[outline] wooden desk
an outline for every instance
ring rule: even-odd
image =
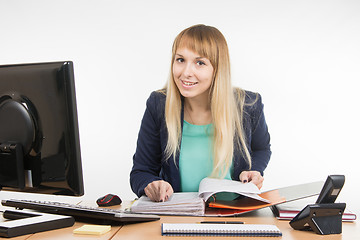
[[[99,239],[104,240],[108,239],[117,240],[140,240],[144,239],[148,240],[165,239],[169,240],[186,239],[197,239],[195,240],[209,239],[209,237],[171,237],[161,236],[161,223],[194,223],[206,220],[224,220],[222,221],[233,220],[243,221],[248,224],[274,224],[281,230],[283,234],[282,238],[252,237],[241,237],[241,239],[267,239],[304,240],[313,239],[340,240],[351,240],[359,238],[360,234],[360,228],[357,224],[357,222],[344,222],[342,228],[342,234],[332,235],[319,235],[311,231],[297,231],[292,229],[288,221],[280,220],[276,219],[269,208],[265,208],[241,216],[236,218],[196,217],[164,216],[158,221],[133,224],[121,226],[112,226],[111,231],[100,236],[82,235],[73,234],[73,230],[87,223],[76,222],[74,226],[66,228],[44,232],[17,237],[10,239],[21,240],[30,240],[57,239],[61,240],[65,239],[69,240],[74,239],[88,240]],[[236,239],[235,237],[214,237],[211,239],[222,240]],[[84,205],[95,206],[95,204],[90,202],[84,202]],[[111,208],[119,209],[124,207],[124,205],[120,207],[113,207]]]
[[[82,226],[90,223],[79,222],[75,222],[75,224],[71,227],[64,228],[32,234],[25,235],[8,239],[15,240],[50,240],[48,239],[55,240],[69,240],[73,239],[90,240],[98,239],[102,240],[106,240],[110,239],[121,229],[121,225],[116,226],[112,226],[110,232],[99,236],[91,235],[73,234],[73,230]],[[98,205],[93,201],[88,201],[84,203],[87,206],[95,207]],[[14,208],[2,206],[0,203],[0,210],[4,211],[4,210],[8,209],[13,210]],[[0,222],[6,221],[0,213]],[[119,209],[122,207],[120,206],[112,208]],[[74,202],[70,204],[75,204]],[[2,238],[5,239],[7,238]]]
[[[282,238],[254,237],[241,237],[241,239],[277,239],[296,240],[300,239],[307,240],[311,239],[312,240],[317,239],[336,240],[340,239],[351,240],[359,238],[360,234],[360,229],[356,226],[356,222],[344,222],[342,234],[332,235],[319,235],[311,231],[298,231],[291,228],[289,221],[279,220],[276,219],[269,208],[258,210],[241,216],[236,218],[196,217],[184,217],[162,216],[160,220],[154,222],[140,223],[132,225],[125,225],[118,231],[112,240],[133,240],[144,239],[148,240],[165,239],[171,240],[184,239],[194,239],[198,240],[205,239],[209,239],[209,237],[173,237],[161,236],[161,223],[194,223],[206,220],[236,220],[243,221],[248,224],[272,224],[277,226],[281,230],[283,234]],[[222,240],[228,240],[233,238],[231,237],[214,237],[211,239]]]
[[[73,234],[73,230],[82,226],[87,223],[76,222],[72,227],[64,228],[50,231],[42,232],[30,235],[25,239],[34,240],[70,240],[75,239],[88,240],[92,240],[96,239],[105,240],[112,239],[113,236],[120,230],[121,226],[113,226],[111,227],[111,231],[105,234],[99,236],[93,235]]]

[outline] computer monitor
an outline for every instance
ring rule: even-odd
[[[0,66],[0,186],[3,190],[75,196],[80,196],[84,194],[78,124],[73,65],[72,61],[54,62],[6,65]]]

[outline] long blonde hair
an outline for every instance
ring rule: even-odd
[[[213,81],[210,87],[209,98],[214,129],[213,146],[213,171],[211,176],[223,178],[227,174],[232,162],[235,144],[239,147],[243,156],[251,169],[251,157],[248,149],[246,145],[246,139],[243,127],[243,110],[245,102],[245,91],[238,88],[233,88],[231,84],[230,63],[228,47],[225,39],[221,32],[214,27],[203,25],[196,25],[183,30],[175,39],[172,49],[171,73],[166,86],[166,97],[165,116],[168,135],[167,145],[165,151],[166,159],[170,158],[173,154],[175,162],[175,157],[180,150],[181,132],[181,112],[182,108],[181,95],[175,83],[172,70],[177,50],[184,47],[189,49],[203,57],[209,59],[214,69]]]

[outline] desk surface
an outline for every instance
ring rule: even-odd
[[[277,226],[282,231],[283,235],[282,239],[290,240],[301,239],[348,239],[350,240],[360,236],[360,229],[356,226],[356,222],[343,222],[343,234],[322,236],[310,231],[299,231],[293,230],[289,224],[289,221],[279,220],[276,219],[269,208],[264,209],[258,210],[241,216],[236,218],[236,220],[243,221],[248,224],[272,224]],[[134,225],[129,225],[123,226],[113,239],[116,240],[125,239],[129,240],[142,239],[169,239],[173,240],[180,239],[184,239],[184,237],[161,237],[161,223],[194,223],[206,220],[229,220],[229,218],[204,217],[182,217],[162,216],[160,220],[155,222],[141,223]],[[217,237],[213,239],[218,239],[220,240],[225,239],[229,240],[229,237]],[[240,239],[254,239],[254,237],[243,237]],[[196,239],[208,239],[208,237],[196,237]],[[230,218],[232,220],[235,218]]]
[[[169,237],[161,236],[161,223],[194,223],[206,220],[234,220],[234,218],[201,217],[200,217],[161,216],[159,221],[140,223],[121,226],[112,226],[111,231],[100,236],[82,235],[73,234],[73,230],[86,223],[76,222],[74,226],[66,228],[50,231],[12,238],[11,239],[21,240],[26,239],[32,240],[49,239],[80,239],[84,240],[91,239],[135,240],[142,239],[168,239],[172,240],[188,238],[189,237]],[[237,217],[236,220],[243,221],[248,224],[272,224],[277,226],[283,233],[283,237],[278,239],[294,240],[301,239],[323,239],[336,240],[340,239],[350,240],[358,238],[360,235],[360,228],[357,224],[357,222],[344,222],[342,228],[342,234],[321,236],[311,231],[299,231],[293,230],[289,224],[289,221],[279,220],[276,219],[269,208],[265,208],[249,213]],[[220,240],[225,239],[229,240],[232,237],[216,237],[212,238]],[[208,239],[208,237],[196,237],[197,240]],[[240,239],[254,239],[254,237],[243,237]],[[89,204],[85,201],[86,205],[94,206],[94,204]],[[116,209],[121,207],[111,207]]]

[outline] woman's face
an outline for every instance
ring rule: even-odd
[[[205,58],[190,50],[186,48],[181,48],[176,51],[173,67],[173,77],[176,84],[180,92],[184,97],[189,98],[195,98],[204,97],[208,98],[209,90],[213,80],[214,69],[209,59]]]

